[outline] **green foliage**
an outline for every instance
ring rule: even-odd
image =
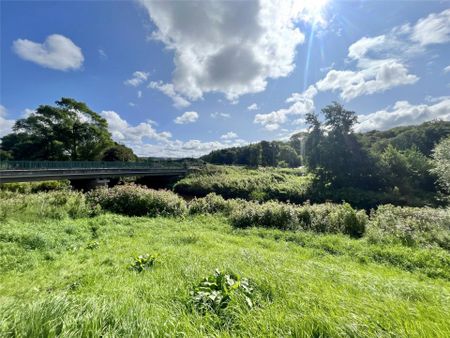
[[[276,141],[269,142],[267,141],[262,141],[258,143],[240,147],[235,147],[219,150],[212,151],[211,153],[202,157],[204,161],[214,164],[229,165],[243,165],[251,167],[256,167],[260,166],[267,167],[286,167],[295,168],[301,165],[301,160],[300,156],[293,144]]]
[[[13,128],[13,133],[7,135],[2,138],[2,149],[11,153],[15,160],[95,160],[99,159],[104,149],[113,144],[106,120],[92,110],[84,103],[68,98],[62,98],[56,102],[56,106],[44,105],[39,106],[29,117],[17,120]]]
[[[92,207],[86,200],[85,195],[80,192],[65,190],[55,190],[57,191],[41,192],[32,194],[28,193],[23,194],[6,191],[0,192],[0,220],[11,219],[16,219],[23,220],[45,218],[56,219],[88,217],[96,214],[99,212],[98,208]]]
[[[119,185],[109,189],[103,187],[92,191],[85,196],[92,206],[99,205],[102,209],[116,213],[131,216],[148,216],[153,217],[161,215],[166,216],[182,216],[187,210],[185,201],[177,195],[170,191],[164,190],[155,190],[133,184]]]
[[[114,145],[107,148],[103,151],[101,159],[103,161],[116,161],[129,162],[136,161],[138,158],[134,153],[132,149],[120,144],[116,143]]]
[[[153,255],[146,254],[142,255],[136,256],[135,255],[133,263],[129,264],[129,269],[135,271],[139,273],[150,269],[156,264],[158,255]]]
[[[227,198],[238,198],[260,200],[270,200],[274,199],[299,203],[305,201],[312,181],[312,175],[305,174],[305,171],[300,169],[280,169],[270,168],[248,169],[239,167],[211,166],[207,166],[206,168],[198,172],[191,174],[177,182],[174,187],[175,191],[181,194],[196,196],[204,196],[210,193],[215,193]]]
[[[434,148],[432,158],[433,156],[433,164],[434,168],[431,170],[437,177],[437,183],[442,192],[450,199],[450,137],[441,142]]]
[[[250,282],[245,278],[241,278],[240,275],[230,272],[223,272],[216,269],[215,273],[203,279],[191,292],[191,302],[195,309],[201,313],[210,312],[221,315],[231,302],[236,302],[236,298],[240,296],[244,298],[249,308],[253,307],[252,297],[253,295],[253,287],[250,286]]]
[[[70,181],[66,180],[60,181],[48,181],[34,182],[12,183],[8,183],[0,184],[0,191],[6,191],[22,193],[30,193],[43,192],[57,190],[66,190],[70,189]]]
[[[236,204],[243,202],[238,200],[226,200],[221,196],[214,193],[210,193],[203,198],[195,198],[189,202],[188,206],[190,214],[211,214],[218,213],[229,214]]]
[[[397,207],[390,205],[382,205],[377,210],[372,213],[368,227],[367,237],[371,242],[394,243],[398,243],[409,246],[438,246],[450,251],[450,210],[448,209]]]
[[[301,206],[270,201],[266,203],[261,204],[253,202],[242,203],[231,212],[230,219],[234,227],[242,228],[259,226],[260,227],[275,228],[285,230],[304,230],[313,231],[317,233],[339,233],[358,238],[363,236],[368,218],[364,211],[358,211],[353,209],[350,205],[346,203],[339,205],[329,203],[310,205],[308,204]]]

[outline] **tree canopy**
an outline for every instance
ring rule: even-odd
[[[56,106],[46,105],[41,105],[28,117],[17,120],[13,128],[13,132],[3,137],[1,146],[4,156],[17,160],[101,160],[107,148],[120,146],[114,143],[108,130],[107,121],[98,114],[90,109],[85,103],[69,98],[63,98],[55,102]]]

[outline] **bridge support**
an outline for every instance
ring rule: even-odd
[[[94,178],[92,179],[74,179],[70,180],[71,185],[74,189],[78,190],[87,191],[92,190],[98,187],[107,187],[109,183],[110,179],[98,178]]]

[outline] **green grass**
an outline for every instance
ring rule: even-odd
[[[450,307],[449,252],[439,248],[412,248],[400,245],[369,243],[364,239],[355,240],[342,235],[317,235],[311,233],[252,228],[248,229],[233,229],[225,218],[217,215],[179,218],[145,218],[106,214],[91,218],[34,219],[6,218],[0,228],[0,336],[50,337],[54,336],[75,337],[185,336],[189,337],[206,336],[385,337],[450,337]],[[250,310],[239,298],[231,303],[226,314],[201,313],[192,308],[190,292],[203,278],[213,274],[216,268],[237,273],[252,282],[260,301]],[[158,254],[156,265],[140,273],[128,269],[135,257],[143,254]]]
[[[227,198],[239,198],[264,201],[272,199],[276,199],[280,201],[288,201],[299,203],[306,201],[308,198],[308,191],[310,188],[313,180],[313,176],[307,173],[302,169],[261,168],[255,169],[233,166],[220,166],[208,165],[206,168],[198,172],[191,174],[177,182],[174,187],[175,191],[181,194],[196,196],[203,196],[213,192]]]

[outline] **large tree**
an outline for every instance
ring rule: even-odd
[[[100,159],[105,149],[114,145],[107,127],[107,121],[98,114],[90,109],[85,103],[69,98],[63,98],[56,102],[56,106],[46,105],[39,106],[36,111],[26,118],[17,120],[13,128],[13,133],[7,135],[2,138],[2,149],[11,154],[14,159],[19,160],[96,160]]]

